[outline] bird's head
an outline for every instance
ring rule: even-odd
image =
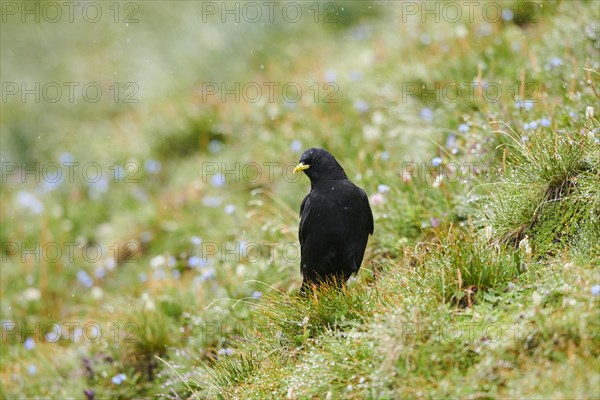
[[[348,179],[343,169],[332,154],[321,148],[308,148],[302,155],[300,159],[300,163],[294,168],[293,173],[304,171],[309,178],[313,183],[319,180],[327,180]]]

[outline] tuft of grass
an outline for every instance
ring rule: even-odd
[[[341,290],[337,284],[326,284],[313,291],[309,291],[305,296],[285,294],[281,296],[267,298],[262,307],[261,312],[268,326],[273,326],[281,332],[281,339],[293,346],[297,346],[305,344],[307,340],[317,337],[327,331],[342,331],[365,320],[377,302],[377,291],[375,287],[366,287],[358,285],[344,285]]]
[[[568,245],[573,244],[580,238],[581,231],[595,235],[593,227],[598,224],[600,214],[598,210],[600,205],[597,188],[600,184],[599,157],[594,135],[586,133],[598,128],[597,120],[591,120],[588,125],[580,126],[580,132],[566,134],[544,129],[534,132],[528,136],[518,137],[515,132],[507,133],[511,140],[511,153],[506,174],[501,181],[494,185],[492,190],[481,209],[483,223],[491,226],[500,243],[509,243],[516,247],[527,236],[531,237],[533,246],[538,250],[538,254],[558,254]]]
[[[206,367],[206,370],[211,379],[212,383],[215,387],[222,388],[232,387],[241,384],[249,377],[259,369],[261,364],[261,359],[259,355],[252,351],[230,355],[226,355],[220,358],[210,367]],[[224,399],[222,395],[217,398]]]
[[[501,245],[490,245],[488,239],[484,236],[485,232],[474,234],[472,230],[459,227],[451,227],[447,233],[441,237],[439,244],[430,244],[420,251],[422,256],[417,258],[417,266],[423,271],[425,278],[429,282],[431,289],[442,302],[447,302],[464,307],[473,305],[478,297],[490,289],[502,290],[508,283],[516,279],[520,273],[527,268],[527,256],[526,251],[512,251]]]

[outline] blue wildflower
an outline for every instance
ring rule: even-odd
[[[361,113],[364,113],[368,111],[369,109],[369,104],[364,100],[360,99],[356,99],[353,104],[354,108]]]
[[[460,124],[458,128],[459,132],[464,133],[468,132],[470,128],[469,127],[467,124]]]
[[[202,239],[200,237],[196,236],[192,236],[190,240],[192,244],[194,244],[196,246],[200,245],[202,243]]]
[[[44,209],[44,204],[35,196],[29,192],[25,191],[18,191],[16,198],[17,203],[23,208],[27,208],[33,213],[38,215],[42,213]]]
[[[428,122],[431,122],[433,119],[433,111],[430,109],[426,107],[425,107],[421,109],[420,114],[422,118]]]
[[[158,160],[150,159],[145,162],[144,166],[146,171],[150,174],[156,174],[160,172],[161,168],[161,164]]]
[[[85,336],[95,338],[100,336],[101,334],[101,330],[100,326],[96,325],[93,325],[89,327],[85,330],[89,333]]]
[[[513,20],[514,16],[514,12],[511,9],[507,8],[502,10],[502,14],[501,15],[503,20],[505,21],[509,21]]]
[[[96,278],[101,279],[102,279],[105,277],[106,271],[103,267],[99,267],[95,269],[95,274]]]
[[[263,295],[262,292],[258,291],[254,291],[252,294],[252,297],[256,299],[260,299]]]
[[[56,324],[52,324],[52,329],[47,332],[46,331],[45,338],[47,342],[55,342],[59,340],[60,336],[60,331],[59,333],[60,328],[57,329],[57,325]]]
[[[550,120],[548,118],[544,117],[545,118],[542,118],[540,122],[541,124],[541,126],[546,127],[550,126]]]
[[[457,142],[456,135],[455,135],[452,133],[450,133],[447,138],[446,141],[446,146],[448,149],[452,149],[457,147]]]
[[[224,210],[226,214],[233,214],[235,211],[235,206],[231,204],[227,204],[229,205],[226,205]]]
[[[526,110],[530,110],[534,107],[534,103],[536,103],[532,100],[527,100],[525,101],[517,101],[515,104],[516,108],[522,108]]]
[[[144,272],[142,272],[138,274],[138,280],[143,283],[147,281],[147,274]]]
[[[126,379],[126,375],[122,373],[116,375],[111,378],[112,383],[119,385],[125,381]]]
[[[73,160],[74,159],[72,154],[68,152],[63,152],[59,157],[59,161],[64,164],[72,162]]]
[[[79,342],[83,336],[83,332],[82,328],[76,328],[73,333],[73,342]]]
[[[214,154],[220,152],[222,145],[220,141],[216,140],[213,140],[209,142],[208,147],[209,152]]]
[[[326,70],[324,75],[325,81],[329,83],[337,81],[336,80],[336,73],[334,70],[330,69]]]
[[[32,364],[28,366],[28,372],[31,377],[37,373],[37,367],[34,365]]]
[[[43,180],[43,181],[39,187],[39,191],[43,194],[54,190],[59,187],[63,180],[61,177],[60,179],[59,179],[55,181]]]
[[[378,186],[378,192],[381,193],[385,193],[390,191],[390,187],[386,185],[382,184],[381,184],[379,185]]]
[[[442,163],[442,159],[439,157],[434,157],[431,162],[432,166],[436,167],[441,165]]]
[[[557,67],[563,65],[564,61],[561,58],[557,57],[553,57],[549,59],[549,64],[553,66],[553,67]]]
[[[592,296],[600,296],[600,284],[595,284],[597,285],[592,286],[591,291]]]
[[[223,349],[219,349],[218,352],[219,355],[225,355],[230,356],[234,354],[234,353],[233,349],[229,348],[225,348]]]
[[[389,159],[390,155],[391,154],[387,151],[383,151],[380,156],[382,160],[386,161],[387,160]]]
[[[195,268],[203,266],[206,264],[206,261],[201,258],[202,257],[196,256],[192,256],[188,258],[188,266],[191,268]]]
[[[33,338],[29,337],[25,340],[24,345],[25,349],[28,350],[32,350],[35,346],[35,342]]]
[[[212,177],[211,182],[213,186],[217,187],[221,187],[225,185],[225,177],[221,174],[220,174]]]
[[[209,196],[205,196],[203,199],[203,205],[207,207],[218,207],[221,205],[222,201],[223,200],[219,197]]]
[[[290,146],[292,152],[297,153],[301,152],[302,150],[302,143],[298,140],[293,140]]]
[[[89,288],[94,285],[93,284],[93,279],[89,276],[87,272],[83,270],[79,270],[76,275],[78,282],[84,286],[84,287]]]
[[[167,266],[172,268],[173,267],[176,265],[176,260],[174,256],[169,256],[167,259]]]
[[[50,176],[45,176],[43,181],[40,187],[40,192],[45,193],[55,190],[57,188],[63,183],[64,179],[64,175],[60,172],[53,173],[49,172],[48,175]]]

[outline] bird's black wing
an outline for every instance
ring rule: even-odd
[[[305,213],[305,209],[308,210],[310,209],[310,203],[309,196],[310,198],[310,193],[304,197],[300,207],[300,211],[299,238],[301,246],[305,238],[305,236],[302,232],[306,232],[306,226],[307,222]]]
[[[362,263],[368,240],[368,236],[374,232],[374,225],[372,212],[369,204],[368,197],[362,189],[347,181],[346,188],[344,191],[348,193],[345,206],[343,207],[347,207],[345,219],[343,225],[343,232],[340,243],[340,248],[338,252],[338,266],[343,269],[345,276],[348,277],[358,272]]]
[[[366,193],[348,180],[341,180],[316,187],[303,202],[301,209],[301,216],[299,234],[301,249],[301,270],[306,279],[311,280],[316,278],[334,274],[346,279],[358,271],[362,262],[369,235],[373,232],[373,218]]]
[[[336,212],[337,206],[333,200],[318,190],[312,190],[302,202],[300,215],[299,236],[301,247],[301,271],[305,279],[312,282],[329,274],[335,272],[337,256],[337,249],[335,244],[339,236],[336,228],[340,225],[339,216]]]

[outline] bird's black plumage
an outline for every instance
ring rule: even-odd
[[[366,192],[350,181],[339,163],[328,151],[318,148],[310,148],[302,154],[300,162],[293,172],[304,171],[311,181],[311,190],[302,202],[300,209],[299,239],[301,247],[301,271],[303,276],[302,293],[309,287],[329,280],[344,284],[350,276],[358,272],[362,262],[369,235],[374,231],[373,217]]]

